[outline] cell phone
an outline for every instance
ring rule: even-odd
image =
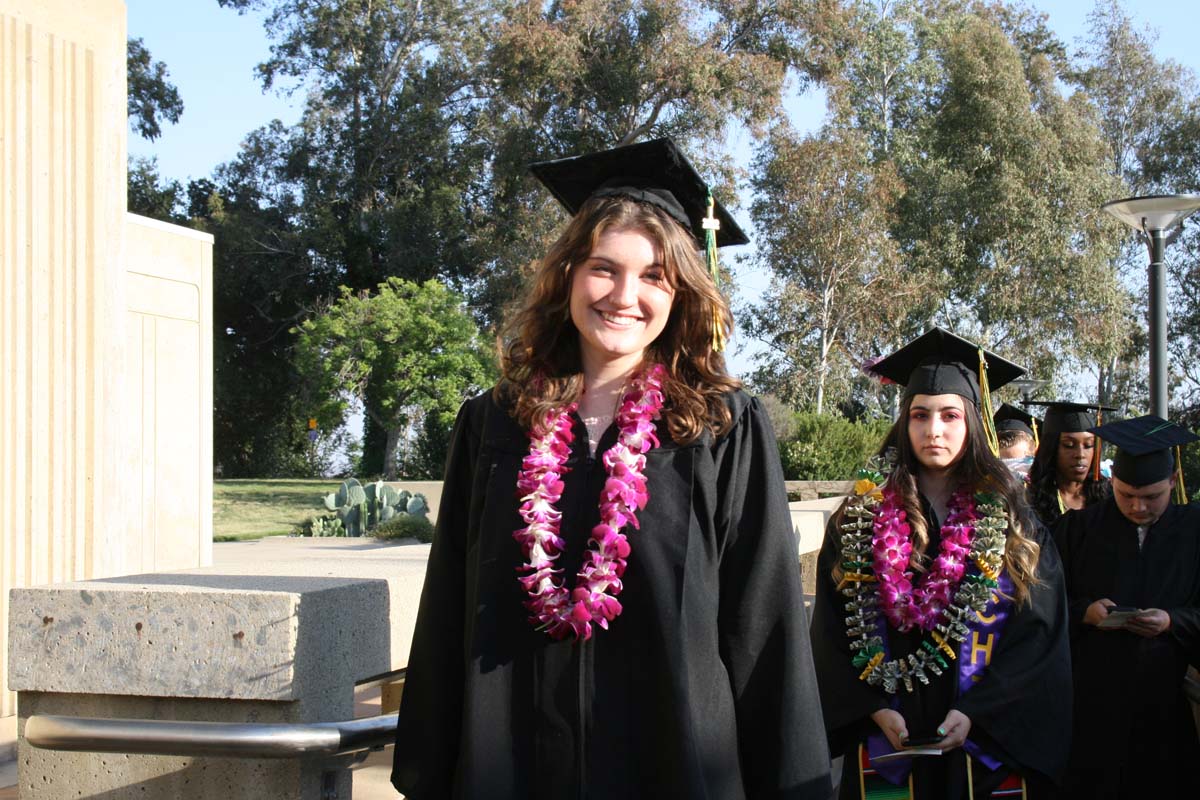
[[[1119,613],[1136,613],[1141,611],[1137,607],[1129,606],[1109,605],[1105,607],[1108,614]]]
[[[943,740],[944,736],[935,734],[929,735],[911,736],[901,741],[902,746],[906,748],[911,748],[935,745]]]

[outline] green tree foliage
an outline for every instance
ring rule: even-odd
[[[1108,170],[1121,184],[1109,199],[1152,193],[1171,193],[1184,190],[1187,154],[1193,147],[1189,135],[1179,138],[1176,133],[1196,124],[1194,77],[1177,64],[1158,60],[1152,52],[1157,35],[1150,29],[1137,26],[1118,0],[1099,0],[1088,18],[1088,35],[1068,76],[1085,94],[1096,111],[1108,152]],[[1127,315],[1126,335],[1110,352],[1100,354],[1096,362],[1098,395],[1103,402],[1118,401],[1144,403],[1145,394],[1125,394],[1133,386],[1145,383],[1139,379],[1137,354],[1145,352],[1146,309],[1148,304],[1145,274],[1148,252],[1131,231],[1120,225],[1122,248],[1112,254],[1111,261],[1137,295],[1135,312]],[[1176,302],[1172,341],[1178,357],[1181,343],[1188,339],[1186,318],[1191,306]],[[1186,283],[1187,275],[1176,272],[1173,278]]]
[[[898,239],[916,268],[942,275],[947,292],[929,312],[965,333],[1049,371],[1066,360],[1102,354],[1122,340],[1127,298],[1109,261],[1116,227],[1098,209],[1118,186],[1103,167],[1106,153],[1092,114],[1081,96],[1064,98],[1058,90],[1052,61],[1041,54],[1026,59],[997,23],[984,18],[968,16],[937,44],[944,80],[918,130],[925,158],[902,172],[908,188],[898,208]]]
[[[166,222],[179,223],[186,221],[179,211],[184,202],[184,189],[177,180],[164,180],[158,172],[157,160],[153,158],[141,158],[131,156],[128,161],[127,174],[127,211]]]
[[[905,319],[929,289],[918,273],[903,269],[898,248],[888,229],[901,185],[889,161],[872,166],[864,138],[853,130],[829,126],[813,136],[800,137],[782,123],[771,131],[753,166],[755,199],[751,212],[758,231],[756,263],[773,275],[771,286],[748,316],[747,332],[770,347],[760,358],[752,380],[756,388],[771,391],[796,407],[813,408],[819,415],[825,410],[828,396],[836,401],[846,398],[856,365],[896,343],[905,331],[894,322]]]
[[[1048,378],[1061,366],[1110,356],[1126,343],[1129,300],[1110,261],[1117,229],[1098,209],[1119,186],[1105,168],[1107,153],[1095,113],[1082,94],[1064,96],[1061,87],[1068,65],[1064,46],[1047,30],[1044,17],[1017,6],[922,0],[846,3],[840,24],[825,29],[831,124],[800,148],[774,136],[756,166],[756,218],[767,246],[759,262],[773,270],[776,281],[754,319],[757,332],[769,334],[770,353],[758,378],[798,382],[789,398],[813,408],[822,391],[821,373],[835,377],[835,397],[868,410],[885,398],[864,385],[854,368],[935,321],[1036,367]],[[789,162],[797,166],[789,179],[771,175]],[[795,355],[777,361],[783,341],[789,342]]]
[[[309,253],[338,274],[337,283],[365,291],[391,275],[421,282],[436,277],[460,286],[476,279],[486,241],[476,235],[484,146],[477,129],[478,110],[472,103],[489,6],[441,0],[412,3],[381,3],[370,0],[221,0],[222,5],[243,11],[251,7],[267,11],[266,29],[273,41],[271,57],[257,67],[264,89],[305,90],[307,101],[301,122],[280,139],[285,152],[278,177],[300,201],[299,221]],[[368,386],[364,468],[373,474],[382,470],[386,435],[374,425],[385,399]]]
[[[311,459],[306,425],[308,413],[297,392],[299,377],[291,361],[295,327],[318,298],[332,295],[338,283],[338,271],[309,246],[311,231],[304,227],[302,201],[282,177],[290,150],[285,127],[276,123],[249,134],[237,159],[219,168],[212,180],[193,181],[188,188],[188,216],[194,225],[214,235],[214,457],[226,477],[308,476],[321,467]]]
[[[161,120],[177,123],[184,109],[184,105],[176,87],[168,80],[169,72],[164,62],[152,60],[151,54],[141,38],[128,38],[127,45],[128,116],[130,124],[136,133],[151,141],[161,135]]]
[[[492,178],[482,234],[490,244],[489,277],[480,299],[493,318],[518,289],[522,268],[541,253],[563,218],[554,201],[529,178],[526,165],[535,160],[568,156],[660,136],[672,136],[719,186],[723,199],[734,199],[725,138],[733,121],[757,130],[779,113],[788,67],[807,65],[808,22],[835,3],[800,0],[584,0],[568,3],[545,3],[534,0],[501,0],[481,76]]]
[[[875,420],[867,422],[853,422],[838,416],[809,413],[797,413],[791,438],[779,442],[779,450],[785,478],[789,480],[850,480],[867,459],[877,451],[891,424],[889,420]]]
[[[343,421],[350,396],[363,400],[371,388],[384,400],[375,407],[365,407],[377,426],[387,434],[383,474],[389,481],[397,477],[401,445],[416,438],[414,429],[432,414],[444,421],[468,395],[488,385],[493,379],[492,359],[460,297],[440,283],[432,280],[420,284],[392,277],[379,285],[376,293],[356,292],[343,286],[339,299],[325,310],[299,325],[294,361],[307,386],[306,401],[324,427],[334,427]]]

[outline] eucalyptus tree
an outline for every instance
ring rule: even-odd
[[[908,189],[899,204],[896,233],[908,261],[919,268],[942,274],[948,290],[934,316],[953,322],[958,329],[1039,367],[1044,378],[1067,359],[1092,357],[1120,339],[1127,301],[1110,263],[1112,224],[1098,209],[1118,186],[1105,168],[1106,150],[1091,109],[1081,95],[1062,96],[1054,62],[1044,54],[1023,54],[995,20],[970,14],[938,39],[937,52],[944,79],[917,127],[923,158],[901,170]]]
[[[1074,67],[1067,77],[1085,93],[1096,110],[1108,151],[1108,171],[1121,183],[1110,199],[1152,193],[1187,191],[1186,152],[1193,147],[1190,134],[1177,135],[1195,124],[1197,113],[1194,75],[1180,65],[1157,58],[1153,52],[1158,33],[1148,27],[1138,26],[1118,0],[1098,0],[1088,19],[1087,34],[1075,55]],[[1102,402],[1137,400],[1122,395],[1118,389],[1134,380],[1129,370],[1136,369],[1139,344],[1147,325],[1144,313],[1130,314],[1126,335],[1096,363],[1098,393]],[[1146,250],[1130,232],[1122,227],[1114,234],[1123,244],[1112,256],[1113,266],[1138,296],[1138,308],[1147,309]],[[1192,350],[1189,306],[1176,303],[1173,311],[1171,340],[1176,371],[1183,366],[1182,356]],[[1189,272],[1175,268],[1171,276],[1177,284],[1189,281]]]
[[[902,334],[896,321],[904,320],[918,303],[925,287],[902,267],[899,249],[889,233],[890,216],[902,184],[888,162],[872,166],[864,136],[848,128],[828,127],[811,136],[800,136],[784,124],[771,130],[755,161],[753,185],[757,196],[751,211],[759,235],[755,261],[773,276],[770,287],[748,316],[748,333],[767,345],[758,362],[752,381],[757,389],[773,392],[788,403],[823,413],[829,401],[846,398],[855,369],[866,359],[880,354],[877,346],[892,342]]]
[[[359,291],[393,275],[419,281],[437,277],[460,285],[476,273],[482,240],[473,234],[486,171],[477,131],[476,72],[489,24],[489,5],[439,0],[382,3],[375,0],[220,0],[221,4],[242,11],[252,8],[267,12],[265,27],[272,42],[270,56],[256,68],[265,90],[304,93],[305,105],[300,122],[279,136],[287,155],[277,176],[299,201],[295,219],[311,261],[336,273],[336,281]],[[372,473],[382,470],[386,435],[374,422],[387,399],[368,392],[363,468]]]
[[[486,297],[493,316],[516,291],[523,266],[542,252],[562,218],[546,195],[527,176],[526,165],[535,160],[568,156],[661,136],[672,136],[717,186],[723,201],[734,201],[734,175],[725,138],[734,122],[757,132],[779,113],[788,69],[802,82],[816,66],[810,64],[810,25],[835,4],[829,0],[589,0],[544,3],[539,0],[504,0],[499,7],[499,20],[487,49],[482,86],[487,92],[486,113],[491,154],[491,183],[483,234],[492,247]]]

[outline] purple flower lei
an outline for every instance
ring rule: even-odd
[[[929,569],[915,586],[913,580],[913,571],[909,568],[912,549],[911,528],[896,492],[889,487],[883,489],[883,499],[875,516],[872,541],[873,568],[878,580],[878,592],[883,612],[893,627],[905,633],[915,626],[926,631],[934,630],[944,609],[950,607],[969,560],[977,516],[974,494],[964,489],[957,490],[949,500],[947,518],[941,529],[941,541],[938,555]]]
[[[600,523],[593,528],[585,557],[571,592],[558,578],[562,571],[553,567],[565,544],[560,536],[561,512],[556,506],[562,495],[573,433],[570,415],[578,408],[576,403],[547,413],[540,435],[530,430],[530,451],[523,461],[517,484],[522,503],[519,513],[526,525],[513,533],[527,562],[518,567],[519,581],[529,597],[524,606],[531,612],[530,622],[556,640],[572,635],[577,641],[591,638],[593,622],[604,628],[623,611],[618,596],[631,547],[622,531],[628,525],[639,528],[636,511],[643,509],[649,497],[644,476],[645,453],[659,445],[653,422],[659,419],[664,401],[662,390],[665,368],[657,363],[634,374],[615,415],[619,430],[618,442],[603,455],[607,479],[599,501]]]

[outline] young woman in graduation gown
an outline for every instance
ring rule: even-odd
[[[830,522],[818,564],[818,586],[812,634],[830,750],[844,757],[840,798],[874,797],[979,798],[1024,780],[1033,797],[1051,790],[1065,766],[1070,730],[1070,680],[1063,575],[1053,544],[1024,503],[1022,487],[990,449],[979,409],[979,385],[968,367],[977,351],[970,344],[958,362],[947,361],[953,335],[938,328],[916,341],[929,358],[877,364],[872,370],[908,386],[898,420],[885,439],[874,467],[861,473],[855,493]],[[933,739],[943,755],[882,758],[923,739]],[[988,364],[1003,361],[989,354]]]
[[[1100,475],[1101,449],[1097,437],[1088,430],[1096,425],[1095,411],[1114,410],[1110,407],[1059,401],[1030,403],[1047,407],[1042,427],[1039,447],[1029,471],[1028,492],[1034,511],[1048,530],[1053,530],[1065,511],[1088,507],[1103,502],[1110,494],[1109,480]]]
[[[712,340],[732,327],[728,307],[704,266],[691,233],[640,186],[608,188],[587,199],[543,260],[502,344],[502,381],[496,389],[465,403],[456,422],[400,710],[392,781],[409,800],[577,798],[827,798],[831,787],[793,533],[775,441],[765,411],[728,376]],[[638,145],[611,168],[618,175],[638,175]],[[660,161],[682,158],[672,149]]]

